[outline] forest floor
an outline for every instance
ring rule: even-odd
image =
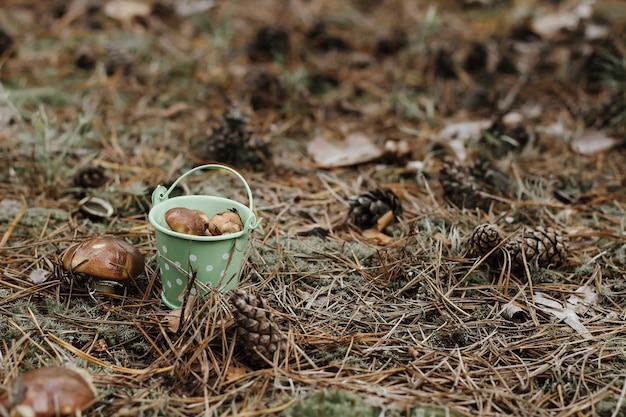
[[[497,416],[626,416],[626,94],[626,3],[619,1],[421,1],[401,0],[79,1],[4,0],[0,18],[0,384],[11,392],[19,375],[44,366],[70,366],[88,371],[98,392],[83,416]],[[162,284],[155,230],[148,220],[153,189],[171,185],[192,167],[215,162],[235,167],[249,185],[250,195],[236,175],[208,170],[185,177],[173,190],[178,194],[221,196],[249,205],[261,221],[248,240],[237,294],[260,300],[259,313],[281,340],[273,357],[253,361],[255,344],[241,335],[231,291],[212,290],[204,299],[183,297],[192,310],[179,327],[172,328],[161,294]],[[62,268],[66,248],[99,234],[127,240],[146,256],[144,272],[110,295],[93,290],[90,278]],[[388,224],[376,224],[388,210],[393,214]]]

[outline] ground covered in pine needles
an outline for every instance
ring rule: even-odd
[[[626,131],[626,9],[621,1],[444,1],[261,1],[111,2],[7,0],[0,11],[0,358],[0,384],[10,391],[18,374],[53,365],[81,367],[92,375],[99,395],[83,415],[103,416],[256,415],[309,416],[626,416],[626,155],[621,144]],[[191,167],[215,161],[235,166],[250,184],[260,225],[251,235],[237,295],[213,291],[204,299],[188,298],[191,314],[174,327],[163,304],[154,232],[147,219],[155,186],[171,184]],[[88,278],[62,270],[62,254],[72,244],[100,234],[126,239],[146,255],[145,272],[112,295],[92,291]],[[259,358],[252,339],[243,337],[233,316],[234,300],[256,306],[260,320],[281,337],[272,357]],[[240,182],[225,173],[206,172],[188,177],[175,192],[225,196],[248,204]],[[94,201],[110,202],[113,211],[108,213]]]

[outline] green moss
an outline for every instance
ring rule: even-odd
[[[595,406],[595,414],[599,417],[626,417],[626,401],[622,401],[618,409],[617,410],[619,398],[617,396],[608,398],[599,402]]]
[[[46,222],[63,221],[67,221],[68,217],[68,213],[62,210],[37,207],[33,207],[27,209],[20,220],[19,224],[23,226],[34,227],[42,227]],[[14,220],[22,208],[22,204],[20,201],[7,199],[0,201],[0,223],[4,223],[7,224]]]
[[[281,416],[288,417],[365,417],[369,416],[374,417],[380,415],[380,410],[367,404],[366,400],[347,391],[331,389],[317,392],[310,396],[300,403],[284,411]]]
[[[391,417],[462,417],[461,413],[447,408],[432,406],[418,406],[414,407],[409,410],[400,410],[388,409],[383,412],[380,408],[369,405],[365,399],[345,390],[328,389],[326,390],[317,392],[281,413],[282,417],[364,417],[385,415]]]

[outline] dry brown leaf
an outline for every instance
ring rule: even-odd
[[[575,311],[577,313],[582,315],[586,313],[601,301],[602,297],[594,291],[591,287],[587,285],[583,285],[577,289],[575,293],[573,294],[567,299],[568,307]]]
[[[526,312],[522,308],[515,304],[508,302],[503,308],[501,312],[501,316],[509,320],[518,321],[523,321],[526,317]]]
[[[443,145],[449,147],[455,154],[459,161],[464,162],[467,157],[467,152],[465,142],[469,139],[478,139],[482,134],[482,132],[492,126],[493,122],[489,120],[481,120],[477,121],[468,121],[448,124],[438,134],[439,139]]]
[[[50,272],[42,268],[34,268],[36,269],[32,270],[29,276],[29,281],[30,281],[35,284],[39,284],[46,281]]]
[[[579,16],[574,13],[552,13],[548,14],[542,14],[536,17],[531,25],[532,30],[545,39],[552,39],[560,33],[566,31],[572,31],[576,29],[580,20]]]
[[[179,329],[181,324],[184,320],[188,318],[195,303],[195,296],[190,295],[187,301],[185,309],[185,317],[181,320],[182,307],[180,307],[170,311],[165,318],[165,324],[168,330],[175,334]]]
[[[571,148],[576,152],[585,155],[591,155],[610,150],[610,149],[622,142],[619,139],[611,137],[604,133],[604,132],[592,130],[586,130],[580,135],[574,138],[571,143]]]
[[[354,165],[374,160],[382,156],[383,151],[375,145],[369,137],[362,133],[352,133],[347,136],[343,142],[332,141],[325,137],[319,136],[313,140],[308,144],[307,151],[316,163],[322,167],[328,168]]]
[[[232,382],[246,375],[247,371],[248,372],[246,368],[230,365],[226,371],[226,381],[228,382]]]
[[[148,16],[151,12],[151,8],[148,4],[130,0],[114,0],[107,3],[104,8],[105,15],[115,20],[122,21],[129,21],[137,17],[143,17]]]
[[[565,306],[553,299],[548,298],[543,292],[535,292],[534,296],[535,306],[539,310],[553,315],[567,324],[584,338],[590,338],[592,337],[588,330],[581,322],[579,317],[574,310],[574,306],[569,303]]]
[[[216,0],[185,0],[183,1],[177,0],[173,1],[175,8],[177,14],[182,17],[189,16],[196,14],[205,12],[212,8],[217,6]]]

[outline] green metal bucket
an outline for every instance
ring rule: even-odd
[[[229,291],[237,286],[250,233],[261,221],[256,219],[251,189],[243,177],[236,171],[229,167],[218,164],[209,164],[196,167],[185,173],[173,183],[169,189],[159,185],[152,194],[152,208],[149,213],[149,220],[155,230],[158,261],[161,273],[163,302],[171,309],[180,307],[187,291],[192,295],[206,295],[211,288],[218,288]],[[170,229],[165,220],[165,214],[170,208],[181,207],[203,211],[209,218],[218,213],[235,208],[240,215],[244,229],[240,232],[216,236],[195,236],[176,232]],[[199,170],[209,169],[225,170],[236,176],[243,184],[247,192],[249,206],[223,197],[199,195],[188,195],[169,198],[170,193],[182,179]],[[193,279],[193,285],[189,285],[189,279]]]

